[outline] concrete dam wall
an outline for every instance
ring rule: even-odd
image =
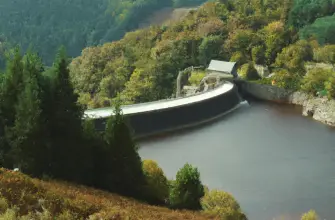
[[[171,131],[185,128],[201,124],[210,121],[231,111],[238,107],[241,101],[237,88],[233,83],[227,82],[217,88],[209,91],[184,98],[180,98],[130,105],[121,107],[124,115],[127,119],[129,124],[133,130],[135,138],[140,138]],[[105,128],[107,118],[113,114],[113,108],[102,108],[84,111],[86,116],[95,120],[96,129],[102,132]]]

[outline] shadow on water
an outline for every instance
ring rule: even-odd
[[[211,126],[223,121],[229,117],[229,118],[233,117],[237,117],[237,115],[243,112],[248,110],[249,106],[249,104],[247,101],[243,101],[238,108],[214,120],[211,120],[207,122],[201,123],[201,124],[186,128],[173,131],[166,132],[147,137],[137,139],[139,142],[144,143],[154,142],[161,141],[168,139],[172,137],[187,135],[195,132],[196,131],[200,131],[205,129]]]

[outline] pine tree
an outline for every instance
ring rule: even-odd
[[[185,209],[189,209],[194,210],[201,209],[200,199],[204,196],[204,188],[201,182],[200,178],[200,174],[197,168],[190,165],[191,164],[186,164],[176,173],[176,179],[172,185],[170,196],[170,203],[172,208]]]
[[[49,99],[46,106],[47,110],[46,109],[48,120],[48,135],[50,140],[51,156],[51,172],[54,177],[61,178],[72,181],[84,181],[85,172],[87,172],[83,166],[85,165],[85,157],[87,152],[85,149],[82,139],[82,126],[83,108],[77,103],[78,95],[74,93],[74,90],[69,75],[68,62],[65,54],[65,50],[61,49],[50,72],[51,77],[50,90],[48,91]]]
[[[23,83],[23,68],[22,57],[18,48],[15,48],[14,50],[7,54],[7,58],[6,71],[3,79],[1,84],[0,93],[0,165],[4,167],[12,169],[13,167],[13,162],[9,154],[10,149],[10,145],[8,139],[11,135],[10,130],[14,126],[15,120],[15,108],[19,95],[22,91]]]
[[[37,55],[29,52],[24,58],[23,73],[24,73],[23,90],[19,95],[15,113],[16,115],[14,127],[10,130],[12,134],[11,139],[11,153],[14,163],[20,166],[21,170],[26,173],[36,176],[41,176],[46,166],[45,155],[47,152],[46,150],[43,131],[44,131],[44,122],[41,113],[42,113],[41,104],[41,91],[39,83],[39,79],[43,70],[41,61]]]
[[[137,151],[137,146],[133,140],[132,135],[128,126],[122,114],[119,103],[117,103],[115,107],[115,111],[113,116],[108,119],[106,128],[105,133],[105,140],[107,144],[111,159],[110,170],[111,168],[111,176],[110,181],[112,181],[113,190],[126,195],[138,197],[142,188],[145,181],[144,175],[142,169],[142,162],[140,157]]]

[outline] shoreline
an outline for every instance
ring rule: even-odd
[[[330,100],[325,97],[314,97],[306,93],[298,91],[292,91],[270,85],[261,84],[245,81],[241,82],[237,82],[244,96],[249,96],[265,101],[287,104],[297,105],[302,107],[302,116],[310,117],[317,121],[321,122],[331,127],[335,127],[335,100]]]

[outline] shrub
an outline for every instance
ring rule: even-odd
[[[314,210],[310,210],[309,212],[303,214],[301,218],[301,220],[319,220],[319,217],[318,217],[316,212]]]
[[[2,213],[6,212],[6,211],[9,207],[7,200],[5,198],[1,197],[1,194],[0,196],[0,213]]]
[[[333,74],[329,77],[328,81],[325,82],[325,89],[327,90],[327,94],[329,99],[334,98],[335,98],[335,74]]]
[[[194,86],[198,86],[203,78],[205,77],[206,73],[203,71],[195,71],[191,73],[191,75],[188,80],[190,84]]]
[[[204,187],[201,182],[200,178],[200,174],[197,168],[189,164],[185,164],[177,173],[175,182],[173,183],[170,194],[170,204],[172,208],[185,209],[190,209],[194,210],[201,209],[200,199],[204,196]]]
[[[157,162],[156,162],[152,160],[144,160],[143,163],[143,170],[146,180],[147,186],[146,191],[148,194],[149,198],[155,202],[161,203],[165,202],[169,195],[169,184],[167,179],[164,174],[163,170],[158,166]]]
[[[326,45],[326,46],[319,48],[314,51],[314,60],[316,60],[318,62],[331,63],[335,63],[335,45]]]
[[[260,46],[257,46],[253,47],[251,52],[252,54],[252,59],[254,63],[261,65],[265,64],[265,51],[264,47],[259,45]]]
[[[276,86],[282,88],[293,90],[298,90],[300,89],[301,81],[302,77],[298,74],[290,74],[287,70],[283,69],[282,70],[276,71],[273,77],[272,78],[275,83]]]
[[[325,90],[325,87],[326,83],[333,74],[334,74],[333,71],[325,69],[320,68],[316,68],[311,70],[310,70],[308,74],[306,75],[302,81],[302,84],[301,89],[304,91],[312,94],[315,95],[320,91]]]
[[[247,58],[246,57],[242,52],[238,51],[236,52],[234,52],[231,57],[230,62],[236,62],[236,64],[238,67],[242,65],[247,62]]]
[[[238,203],[233,197],[232,195],[226,192],[217,190],[212,190],[208,192],[207,192],[203,198],[201,200],[201,204],[203,209],[205,213],[218,215],[222,218],[220,219],[229,220],[243,220],[247,219],[245,215],[242,212]]]
[[[256,80],[260,78],[257,71],[254,66],[250,61],[249,63],[242,65],[242,67],[240,68],[238,73],[240,77],[248,80]]]
[[[304,62],[312,60],[313,55],[313,51],[312,47],[307,41],[301,40],[294,44],[290,45],[287,47],[283,48],[283,50],[278,55],[274,64],[278,67],[284,68],[289,70],[290,72],[295,73],[301,73],[305,72]]]

